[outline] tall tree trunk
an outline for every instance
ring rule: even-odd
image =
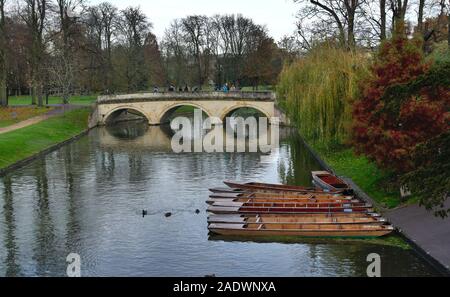
[[[359,0],[345,0],[344,2],[347,15],[347,19],[348,23],[347,28],[347,45],[350,50],[355,48],[355,36],[354,32],[355,22],[355,18],[356,10],[359,4]]]
[[[0,79],[0,106],[5,107],[8,105],[7,86],[6,81],[7,80],[3,78],[6,76],[6,72],[3,70],[1,71],[4,73],[0,74],[0,76],[3,76]]]
[[[385,40],[387,36],[386,31],[386,0],[380,0],[380,37],[381,41]]]
[[[355,10],[352,9],[348,11],[348,26],[347,31],[348,45],[349,49],[354,49],[355,45],[354,25],[355,19]]]
[[[36,98],[37,92],[36,80],[33,77],[32,82],[32,84],[30,92],[31,97],[32,105],[36,105],[37,103],[37,96]]]
[[[407,9],[408,5],[408,0],[390,0],[391,2],[391,9],[393,13],[393,26],[394,30],[399,23],[404,23]]]
[[[43,88],[41,82],[38,87],[38,95],[37,93],[38,104],[36,104],[40,107],[43,107],[44,104],[42,103],[44,102],[43,95]]]
[[[1,73],[0,74],[0,106],[4,107],[8,105],[7,86],[7,80],[6,61],[6,56],[3,50],[2,49],[0,60]]]
[[[8,106],[7,89],[7,62],[6,51],[5,30],[5,13],[4,9],[6,0],[0,0],[0,106]]]
[[[425,0],[421,0],[419,1],[418,14],[418,24],[417,29],[418,27],[418,32],[422,34],[422,36],[424,32],[422,31],[424,30],[423,25],[423,18],[424,12]]]
[[[62,45],[62,62],[63,67],[62,74],[64,78],[62,82],[63,85],[61,86],[62,90],[63,104],[69,104],[70,91],[69,87],[71,83],[68,73],[65,71],[72,71],[71,66],[70,68],[71,58],[69,40],[69,32],[71,25],[71,21],[68,13],[70,1],[64,0],[58,0],[57,3],[58,3],[59,13],[60,29],[62,37],[63,44]]]
[[[449,11],[447,16],[448,22],[448,51],[450,51],[450,13]]]

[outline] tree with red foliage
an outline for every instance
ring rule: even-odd
[[[353,143],[357,152],[366,155],[382,167],[402,174],[413,169],[413,153],[417,146],[447,131],[449,127],[449,113],[450,93],[448,89],[448,78],[436,78],[433,71],[430,71],[431,65],[425,63],[422,51],[422,43],[418,40],[409,40],[400,25],[393,38],[382,44],[373,67],[371,77],[363,84],[363,98],[354,104],[352,135]]]

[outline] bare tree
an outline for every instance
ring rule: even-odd
[[[99,9],[101,13],[102,19],[104,38],[104,43],[105,43],[104,47],[106,51],[106,58],[107,62],[106,63],[107,67],[105,70],[106,87],[109,93],[112,89],[112,77],[114,74],[112,59],[112,40],[118,15],[118,9],[109,3],[105,2],[99,5]]]
[[[254,24],[254,21],[239,14],[237,15],[232,15],[216,16],[216,21],[221,40],[221,45],[223,57],[223,65],[226,70],[225,80],[230,80],[239,83],[235,80],[241,79],[243,75],[243,68],[244,60],[246,57],[247,52],[256,50],[256,48],[249,47],[248,44],[255,29],[262,29],[262,28]]]
[[[278,42],[278,47],[280,50],[283,57],[283,62],[288,63],[290,63],[295,60],[295,58],[299,56],[302,50],[302,46],[300,40],[299,42],[297,34],[293,35],[286,35],[281,38]]]
[[[355,45],[355,24],[357,12],[364,0],[293,0],[296,2],[303,4],[303,16],[311,18],[317,18],[323,22],[332,23],[337,29],[340,42],[349,48],[353,48]]]
[[[356,26],[356,30],[358,35],[358,41],[360,45],[364,45],[370,48],[374,48],[381,42],[386,39],[389,33],[388,29],[389,25],[388,14],[388,9],[386,0],[381,0],[377,1],[364,1],[361,6],[360,13],[360,17],[359,21]]]
[[[204,81],[202,59],[202,48],[206,42],[204,40],[206,16],[195,15],[193,16],[189,16],[181,20],[185,34],[185,39],[188,45],[191,54],[194,58],[196,62],[197,68],[197,82],[198,86],[202,86]]]
[[[50,2],[47,0],[24,0],[24,6],[21,12],[21,17],[25,23],[31,37],[31,42],[30,47],[28,50],[29,54],[30,66],[31,90],[32,104],[38,104],[39,106],[43,106],[43,84],[41,72],[44,71],[43,63],[45,50],[44,37],[44,32],[46,24],[48,6]]]
[[[52,59],[49,63],[49,68],[50,76],[56,86],[57,86],[61,89],[63,96],[64,104],[68,104],[68,95],[71,91],[74,83],[75,77],[75,73],[73,65],[73,62],[70,57],[67,57],[62,54],[59,54],[56,59]]]
[[[56,0],[56,7],[59,25],[59,42],[55,42],[56,48],[56,57],[60,60],[57,64],[69,63],[62,67],[58,67],[52,71],[55,72],[60,71],[69,71],[72,73],[60,73],[58,76],[61,83],[59,86],[62,90],[63,103],[65,104],[69,103],[71,88],[73,81],[63,81],[60,79],[73,79],[75,70],[74,59],[74,48],[76,44],[74,42],[74,35],[79,34],[78,27],[79,23],[84,7],[84,0]]]
[[[120,38],[123,44],[123,48],[126,53],[126,62],[124,74],[126,79],[127,87],[128,91],[142,90],[148,87],[148,82],[143,47],[151,27],[152,26],[145,15],[140,8],[129,7],[121,12],[121,18],[118,19],[117,26],[120,32]]]
[[[186,47],[184,43],[182,25],[181,20],[175,19],[166,30],[163,40],[163,46],[165,54],[166,68],[167,73],[168,71],[168,78],[176,84],[179,85],[186,84],[188,83],[186,70],[187,66],[187,51]]]
[[[85,44],[83,48],[86,53],[86,64],[84,67],[89,73],[88,83],[89,89],[99,89],[99,85],[105,91],[107,84],[106,80],[107,76],[106,69],[105,56],[103,52],[103,33],[104,27],[101,12],[98,6],[92,6],[87,8],[83,22],[86,29]]]

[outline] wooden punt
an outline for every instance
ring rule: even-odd
[[[286,213],[284,214],[210,214],[207,218],[217,218],[223,220],[231,220],[238,217],[250,217],[263,216],[266,218],[289,218],[294,217],[317,218],[341,218],[339,217],[351,218],[364,217],[369,216],[374,217],[381,218],[380,214],[372,212],[362,213],[358,213],[315,213],[293,214]]]
[[[210,195],[210,198],[228,199],[245,198],[267,198],[302,199],[319,200],[323,199],[328,200],[334,199],[341,200],[352,200],[354,196],[346,196],[341,194],[319,193],[297,193],[291,192],[285,193],[287,192],[279,193],[261,193],[255,192],[257,193],[215,193]]]
[[[348,202],[332,203],[302,202],[257,202],[259,201],[237,202],[226,201],[224,202],[215,202],[212,206],[237,207],[257,207],[266,208],[270,207],[281,208],[309,208],[313,209],[320,208],[345,208],[343,209],[352,208],[370,208],[374,207],[370,204],[358,201],[354,203]]]
[[[242,193],[246,192],[240,189],[227,188],[223,187],[224,188],[213,188],[209,189],[210,192],[215,193]]]
[[[239,198],[232,199],[226,198],[211,198],[206,201],[207,204],[212,205],[216,203],[227,203],[232,202],[236,203],[241,202],[263,202],[272,203],[276,202],[283,203],[316,203],[320,204],[339,203],[360,203],[361,201],[357,199],[320,199],[298,198],[293,198],[261,197],[243,197]]]
[[[316,188],[310,188],[299,186],[295,186],[278,184],[256,183],[255,182],[249,183],[240,183],[228,181],[223,182],[229,187],[235,189],[239,189],[247,191],[261,192],[271,192],[276,191],[293,192],[316,193],[332,192],[333,193],[341,193],[344,191],[327,191]]]
[[[359,214],[356,216],[333,216],[320,214],[312,215],[269,215],[212,215],[208,217],[208,223],[231,224],[244,224],[255,223],[278,224],[316,224],[320,225],[327,224],[377,224],[381,225],[386,223],[386,219],[378,216],[367,214]]]
[[[221,235],[230,236],[284,236],[307,237],[355,237],[359,238],[364,237],[379,237],[387,235],[393,232],[394,228],[388,225],[356,224],[280,224],[251,223],[253,224],[210,224],[208,228],[210,232]]]
[[[266,207],[261,206],[213,206],[208,207],[207,211],[211,213],[218,214],[282,214],[286,213],[293,214],[316,213],[322,213],[326,214],[331,213],[372,213],[373,209],[369,207],[352,207],[348,208],[344,207],[325,207],[321,206],[317,207],[299,207],[265,206]]]
[[[325,190],[334,191],[350,190],[350,186],[345,182],[341,179],[330,173],[326,171],[313,171],[312,174],[313,180],[316,185]]]

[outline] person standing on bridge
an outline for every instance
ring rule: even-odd
[[[224,93],[228,93],[229,89],[228,87],[228,83],[225,83],[222,90],[223,90]]]

